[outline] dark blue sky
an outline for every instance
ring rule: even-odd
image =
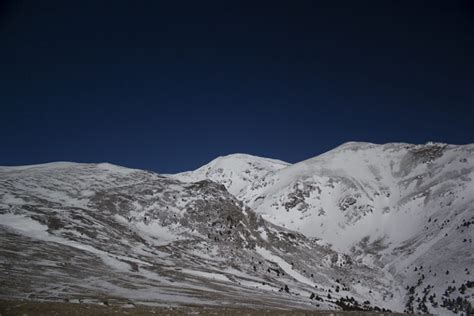
[[[0,10],[0,165],[32,164],[51,161],[108,162],[162,172],[176,172],[195,168],[220,155],[241,152],[296,162],[324,152],[346,141],[399,142],[423,143],[431,140],[458,144],[474,142],[474,8],[470,1],[285,1],[215,1],[45,1],[3,1]]]

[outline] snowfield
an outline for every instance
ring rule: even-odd
[[[0,299],[58,300],[173,305],[234,305],[274,308],[391,310],[401,312],[444,314],[471,314],[474,297],[473,267],[474,187],[474,145],[459,146],[435,143],[420,145],[397,143],[382,145],[352,142],[344,144],[325,154],[294,164],[242,154],[220,157],[199,169],[174,175],[164,175],[107,164],[50,163],[42,165],[0,168]]]

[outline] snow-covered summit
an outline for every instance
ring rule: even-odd
[[[285,168],[291,164],[279,160],[259,157],[241,153],[224,156],[220,156],[209,163],[195,170],[171,175],[175,178],[185,182],[193,182],[208,179],[224,185],[230,193],[237,196],[242,189],[267,174]]]

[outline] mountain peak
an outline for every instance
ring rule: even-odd
[[[228,161],[233,161],[237,160],[239,161],[256,162],[263,161],[270,162],[278,164],[286,165],[290,164],[281,160],[263,157],[242,153],[233,153],[231,154],[219,156],[211,161],[208,165],[219,162]]]
[[[251,183],[271,172],[288,167],[290,164],[279,160],[264,158],[246,154],[237,153],[224,156],[220,156],[203,166],[195,170],[181,173],[171,176],[181,181],[188,182],[194,182],[208,179],[224,185],[231,194],[238,195],[240,191]]]

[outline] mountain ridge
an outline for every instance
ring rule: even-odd
[[[223,302],[253,305],[257,296],[266,306],[295,307],[313,309],[346,307],[381,308],[409,312],[452,313],[469,310],[473,294],[469,268],[473,265],[472,248],[474,213],[472,175],[474,168],[474,145],[460,146],[436,143],[413,145],[401,143],[380,145],[350,141],[324,154],[294,164],[242,154],[223,156],[196,170],[174,175],[166,175],[108,164],[52,163],[33,166],[0,167],[0,269],[6,273],[2,281],[7,291],[0,291],[0,297],[44,298],[54,292],[53,299],[124,300],[146,303],[169,301],[172,305],[190,302],[213,304],[212,293],[216,288],[223,294]],[[54,289],[46,283],[52,270],[59,275],[63,290]],[[100,274],[92,273],[91,262],[100,273],[113,275],[120,283],[107,281]],[[84,277],[98,287],[93,291],[81,281]],[[49,253],[54,260],[45,261],[40,253]],[[68,269],[68,265],[84,273],[82,277]],[[73,253],[77,261],[67,260],[67,252]],[[20,249],[32,249],[23,256]],[[155,297],[144,293],[156,291]],[[245,293],[236,298],[237,290]],[[29,268],[37,274],[25,273]]]
[[[423,282],[431,288],[414,290],[414,299],[427,298],[427,293],[443,296],[441,283],[451,281],[458,283],[469,278],[468,268],[474,264],[471,254],[473,231],[458,229],[462,224],[474,220],[474,187],[472,179],[474,172],[474,144],[454,145],[431,142],[421,145],[401,143],[376,144],[359,142],[348,142],[325,153],[268,173],[253,182],[239,192],[237,197],[270,222],[328,242],[331,248],[349,255],[370,265],[378,265],[400,280],[420,277],[419,272],[412,274],[416,264],[425,265],[438,253],[438,267],[454,266],[456,278],[440,276],[443,271],[432,272],[430,277],[423,275]],[[416,311],[427,312],[428,308],[417,306],[407,302],[407,312]],[[430,283],[436,283],[440,288],[433,290]],[[457,267],[449,258],[457,258]],[[411,288],[412,284],[404,284],[405,287]]]

